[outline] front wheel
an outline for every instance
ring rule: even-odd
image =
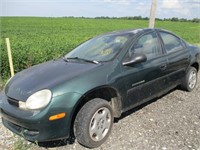
[[[184,81],[183,80],[182,88],[187,91],[191,92],[195,87],[197,83],[197,71],[194,67],[190,67],[188,70]]]
[[[94,148],[99,146],[103,143],[104,143],[107,138],[110,134],[113,123],[113,112],[111,107],[109,103],[105,100],[99,98],[95,98],[84,105],[78,113],[76,119],[75,118],[74,129],[75,135],[79,143],[89,148]]]

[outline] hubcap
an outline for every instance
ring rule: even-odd
[[[89,131],[90,136],[92,140],[97,141],[99,141],[103,139],[107,134],[111,126],[111,114],[109,109],[105,107],[101,107],[103,108],[98,109],[94,114],[90,122]]]
[[[192,71],[189,76],[189,88],[192,89],[195,87],[197,79],[197,76],[195,71]]]

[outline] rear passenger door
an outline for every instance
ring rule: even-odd
[[[159,31],[161,38],[163,42],[165,51],[166,53],[168,64],[167,73],[168,71],[168,81],[167,83],[169,87],[176,86],[174,85],[180,84],[180,83],[185,75],[185,73],[186,69],[189,64],[189,51],[187,51],[185,43],[178,37],[170,33],[162,31]]]

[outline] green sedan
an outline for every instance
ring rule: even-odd
[[[51,141],[61,139],[68,139],[74,135],[79,143],[85,147],[94,148],[100,146],[108,137],[111,131],[114,118],[120,117],[122,113],[142,104],[152,99],[163,95],[176,87],[179,87],[187,91],[191,91],[195,88],[197,81],[197,72],[199,71],[200,57],[200,49],[189,44],[176,35],[168,31],[160,29],[132,29],[130,30],[116,31],[95,37],[83,43],[62,58],[46,62],[29,68],[18,73],[7,82],[0,104],[0,112],[4,126],[12,131],[28,140],[40,142]]]

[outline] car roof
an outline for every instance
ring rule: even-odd
[[[126,34],[130,34],[128,33],[133,34],[139,34],[151,31],[155,31],[155,29],[153,28],[138,28],[136,29],[132,29],[120,30],[109,32],[101,35],[115,35]]]

